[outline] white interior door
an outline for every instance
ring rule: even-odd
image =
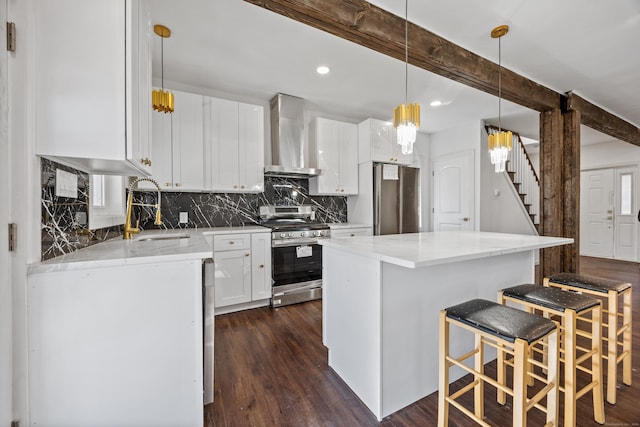
[[[614,208],[613,169],[581,171],[581,194],[580,255],[613,258],[613,212]]]
[[[434,160],[434,207],[433,211],[434,219],[434,231],[463,230],[474,230],[474,224],[473,212],[474,206],[474,174],[473,151],[463,151],[440,156]]]
[[[638,222],[640,219],[638,216],[637,191],[637,167],[616,168],[615,172],[614,197],[615,197],[614,220],[614,250],[613,255],[615,259],[634,261],[638,260],[637,250],[638,232]]]

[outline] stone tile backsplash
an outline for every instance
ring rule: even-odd
[[[311,205],[317,208],[317,221],[331,223],[347,221],[347,202],[345,196],[309,196],[307,178],[265,177],[265,192],[257,194],[229,193],[162,192],[163,226],[153,225],[155,212],[151,207],[134,207],[134,217],[140,220],[140,229],[164,228],[168,229],[181,228],[201,228],[252,225],[259,225],[258,207],[262,205]],[[114,237],[122,237],[122,226],[93,230],[88,230],[87,211],[89,188],[89,175],[85,173],[49,160],[41,158],[41,210],[42,260],[48,259],[71,252]],[[58,169],[77,176],[77,197],[56,196],[56,173]],[[156,193],[148,191],[135,191],[134,201],[142,203],[155,204]],[[179,224],[180,212],[187,212],[189,221],[185,224]]]

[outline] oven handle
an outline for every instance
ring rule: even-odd
[[[286,247],[306,245],[313,245],[319,243],[317,238],[312,239],[307,239],[285,240],[272,240],[272,247]]]

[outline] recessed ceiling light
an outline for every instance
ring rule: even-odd
[[[430,106],[435,107],[441,106],[443,104],[442,101],[438,100],[435,100],[430,103]]]
[[[330,71],[329,67],[325,66],[318,66],[316,70],[318,74],[324,75],[329,73]]]

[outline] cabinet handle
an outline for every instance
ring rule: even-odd
[[[251,256],[250,255],[250,253],[245,253],[245,257]]]
[[[344,189],[339,190],[342,192],[344,192]]]
[[[244,189],[246,187],[243,185],[241,185],[241,189]]]
[[[171,185],[171,183],[170,182],[166,182],[165,185],[166,187],[170,187]]]
[[[259,267],[260,268],[264,268],[264,264],[260,264]]]
[[[356,235],[353,233],[351,233],[350,236],[353,237]]]
[[[234,185],[233,188],[236,189],[238,188],[237,185]]]
[[[175,183],[175,186],[178,187],[180,186],[180,183]]]
[[[148,161],[148,165],[151,166],[152,164],[152,163],[151,159],[147,159]]]
[[[232,245],[234,244],[234,241],[229,241],[229,244]]]

